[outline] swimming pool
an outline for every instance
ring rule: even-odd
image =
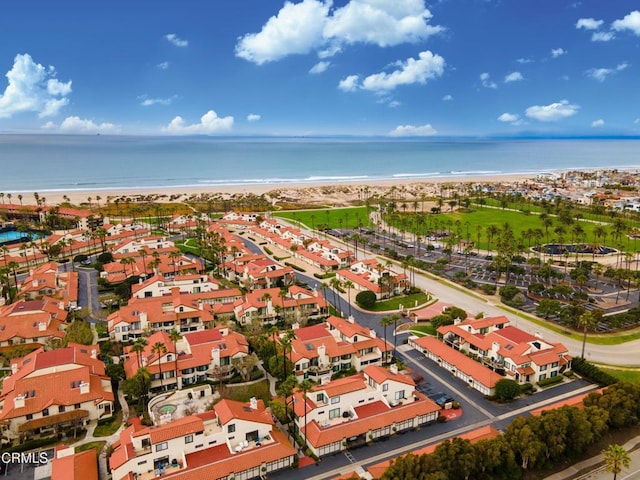
[[[26,241],[28,241],[45,236],[46,232],[31,230],[23,232],[19,231],[15,229],[2,229],[0,232],[0,245],[2,245]]]

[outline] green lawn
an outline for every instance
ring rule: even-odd
[[[175,242],[175,246],[180,249],[184,253],[191,253],[199,256],[199,250],[196,244],[196,239],[188,238],[184,240],[180,240]]]
[[[103,448],[106,443],[106,441],[93,441],[95,442],[91,442],[80,445],[76,447],[75,448],[75,453],[80,453],[91,449],[95,449],[97,454],[99,455]]]
[[[120,426],[122,422],[122,413],[120,410],[113,418],[111,422],[101,425],[97,425],[94,431],[94,437],[102,437],[109,436],[116,432]]]
[[[415,325],[411,327],[410,326],[409,331],[413,334],[420,337],[428,335],[432,336],[436,336],[436,330],[433,326],[429,325]]]
[[[408,295],[397,296],[387,300],[379,301],[368,311],[379,312],[398,310],[401,304],[405,307],[412,308],[416,307],[416,300],[418,306],[426,303],[429,299],[425,293],[421,292]]]
[[[269,383],[266,379],[256,383],[246,386],[245,385],[239,386],[225,386],[223,396],[225,398],[242,402],[248,402],[252,396],[254,397],[262,399],[266,402],[272,399],[269,390]]]
[[[640,383],[640,369],[626,370],[610,369],[605,367],[599,366],[600,369],[616,378],[622,381],[633,383]]]
[[[416,225],[416,221],[419,217],[410,212],[387,216],[386,220],[396,228],[405,232],[406,236],[416,231],[425,232],[450,230],[459,235],[461,239],[468,239],[477,245],[479,232],[480,236],[479,247],[484,250],[495,250],[496,246],[497,235],[492,238],[489,246],[489,239],[486,233],[488,226],[492,225],[500,229],[506,222],[510,225],[517,239],[522,238],[525,247],[534,246],[536,241],[530,231],[538,229],[542,232],[541,243],[556,242],[570,243],[575,240],[571,230],[572,226],[563,224],[564,233],[556,233],[555,229],[562,224],[556,216],[548,216],[552,223],[546,228],[539,215],[494,208],[475,206],[469,211],[447,213],[446,204],[443,208],[445,213],[424,215],[424,223]],[[638,247],[637,242],[618,241],[614,241],[612,229],[609,225],[603,225],[608,235],[604,238],[600,238],[598,242],[611,247],[634,251]],[[585,233],[576,240],[583,243],[591,243],[595,242],[594,230],[598,224],[580,219],[579,224]]]
[[[370,226],[370,222],[367,213],[366,207],[351,207],[347,208],[322,209],[314,210],[304,210],[280,212],[273,213],[274,217],[286,218],[303,224],[313,229],[320,228],[324,228],[328,225],[329,228],[356,228],[360,226]]]

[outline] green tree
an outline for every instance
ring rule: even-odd
[[[593,328],[596,322],[596,318],[591,311],[586,311],[580,315],[578,319],[578,326],[583,327],[583,336],[581,356],[584,360],[585,357],[585,350],[587,334],[588,329]]]
[[[130,349],[130,352],[135,353],[137,357],[138,369],[142,366],[141,360],[141,356],[145,349],[148,343],[146,338],[142,337],[138,337]]]
[[[520,393],[520,388],[517,382],[508,378],[504,378],[496,382],[495,389],[495,398],[500,401],[509,402],[516,398]]]
[[[385,347],[384,354],[384,361],[386,362],[388,359],[387,344],[388,346],[387,339],[387,327],[393,324],[394,320],[389,316],[383,316],[380,321],[380,324],[383,328],[384,343]]]
[[[169,338],[173,344],[174,350],[174,369],[176,381],[176,390],[178,387],[178,353],[176,344],[183,338],[181,333],[177,329],[173,328],[169,333]]]
[[[546,319],[553,315],[555,315],[559,313],[561,309],[561,305],[559,301],[554,299],[549,299],[545,298],[541,300],[536,308],[536,313]]]
[[[146,401],[151,385],[151,377],[149,371],[145,368],[139,368],[135,375],[122,383],[123,393],[133,401],[138,401],[138,405],[144,410]]]
[[[365,309],[372,309],[375,305],[377,298],[375,293],[369,290],[365,290],[360,292],[356,295],[356,303],[360,306]]]
[[[307,397],[308,393],[312,391],[315,385],[310,381],[305,379],[298,385],[298,390],[302,392],[304,409],[304,434],[305,448],[307,445],[307,416],[308,412],[307,403]]]
[[[609,472],[614,474],[613,480],[616,480],[617,474],[621,472],[623,468],[628,468],[631,462],[631,460],[626,450],[621,446],[617,444],[612,444],[601,452],[604,458],[605,464],[605,469]]]
[[[158,361],[159,373],[161,385],[161,390],[164,390],[163,376],[162,367],[162,357],[167,353],[167,349],[164,343],[158,341],[152,345],[151,349],[152,353],[156,354],[158,357]]]
[[[507,428],[505,432],[505,438],[516,454],[518,458],[522,469],[526,469],[537,464],[540,459],[545,446],[543,442],[538,437],[530,425],[530,420],[535,420],[535,417],[526,418],[524,417],[517,417]]]

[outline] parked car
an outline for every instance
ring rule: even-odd
[[[438,398],[435,401],[436,404],[442,407],[443,406],[446,404],[454,401],[454,399],[448,395],[443,395]]]

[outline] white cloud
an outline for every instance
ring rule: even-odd
[[[97,133],[112,134],[120,132],[120,127],[111,123],[104,122],[100,124],[96,124],[92,120],[86,119],[82,119],[76,116],[70,116],[65,118],[59,126],[50,121],[43,125],[41,128],[48,130],[58,130],[63,133],[86,134],[95,134]]]
[[[581,28],[587,30],[596,30],[605,22],[602,20],[597,20],[593,18],[580,18],[576,24],[576,28],[579,29]]]
[[[443,102],[444,101],[451,101],[455,98],[452,95],[448,94],[442,97]]]
[[[498,121],[508,123],[512,123],[516,122],[521,119],[520,118],[518,114],[513,114],[505,112],[506,113],[501,114],[497,119]]]
[[[592,35],[591,40],[594,42],[607,42],[612,40],[616,37],[615,36],[613,32],[594,32]]]
[[[556,48],[551,50],[551,54],[553,58],[557,58],[568,53],[567,51],[562,48]]]
[[[187,47],[188,45],[188,41],[180,38],[174,33],[170,33],[170,34],[163,35],[165,39],[175,46],[180,47]]]
[[[394,130],[390,131],[388,135],[393,136],[432,136],[437,134],[437,131],[430,124],[426,124],[421,126],[405,125],[401,125],[397,126]]]
[[[241,58],[259,64],[278,60],[292,54],[305,54],[315,51],[320,58],[326,58],[340,52],[344,46],[358,43],[373,44],[381,47],[392,46],[404,43],[416,43],[442,31],[442,27],[430,25],[431,13],[424,6],[424,0],[396,0],[392,2],[380,0],[351,0],[342,7],[331,10],[333,4],[331,0],[303,0],[297,4],[287,1],[277,14],[271,17],[263,26],[260,32],[246,34],[239,39],[236,45],[236,55]]]
[[[268,62],[278,60],[292,54],[306,54],[326,43],[323,37],[323,31],[329,11],[330,5],[317,0],[304,0],[296,5],[287,1],[277,15],[270,18],[259,33],[246,34],[238,42],[236,46],[236,56],[255,63],[259,65]]]
[[[160,105],[167,106],[171,104],[177,97],[176,95],[166,98],[149,98],[146,94],[138,97],[139,100],[141,100],[140,105],[143,106],[147,106]]]
[[[640,36],[640,11],[636,10],[626,15],[623,19],[615,20],[611,26],[614,30],[619,31],[629,30],[635,34],[636,36]]]
[[[168,133],[180,135],[201,134],[211,134],[222,133],[230,131],[233,125],[234,120],[233,116],[219,117],[215,111],[210,110],[202,116],[199,123],[193,124],[186,124],[183,118],[179,116],[176,117],[162,130]]]
[[[247,117],[247,121],[251,122],[255,122],[260,120],[262,115],[250,113]]]
[[[593,121],[591,125],[591,127],[596,128],[604,125],[605,123],[606,122],[602,119],[596,119],[598,120]]]
[[[482,83],[482,86],[486,88],[496,89],[497,87],[496,83],[491,80],[490,77],[489,73],[484,72],[480,75],[480,79]]]
[[[169,67],[169,62],[165,61],[156,65],[157,67],[158,68],[162,70],[167,70]]]
[[[331,17],[327,21],[324,32],[325,37],[341,43],[351,44],[358,43],[374,44],[383,47],[398,45],[404,43],[416,43],[442,31],[442,27],[429,25],[428,21],[432,16],[429,10],[425,8],[423,0],[394,0],[393,2],[381,0],[352,0],[343,7],[336,9]]]
[[[347,92],[356,91],[358,88],[359,75],[350,75],[345,78],[339,82],[338,87],[340,89]]]
[[[507,75],[504,80],[505,83],[509,83],[518,81],[522,81],[524,78],[520,72],[515,71]]]
[[[396,108],[400,106],[401,104],[401,102],[394,100],[388,102],[388,106],[391,108]]]
[[[321,61],[317,63],[309,70],[309,73],[313,74],[317,74],[325,72],[330,65],[330,62],[326,61]]]
[[[595,68],[591,69],[586,72],[587,76],[588,76],[599,82],[603,82],[611,75],[624,70],[630,65],[626,62],[618,64],[615,68]]]
[[[45,67],[34,62],[29,54],[18,54],[14,59],[14,63],[11,69],[7,73],[8,85],[0,96],[0,118],[8,118],[17,113],[34,112],[41,118],[56,115],[60,109],[68,104],[68,96],[71,92],[71,81],[65,83],[60,81],[56,78],[56,72],[54,66]]]
[[[516,62],[520,64],[526,64],[531,63],[534,61],[528,58],[519,58],[515,60],[517,61]]]
[[[416,84],[424,84],[429,80],[441,76],[444,70],[445,61],[442,57],[429,51],[419,52],[418,59],[410,58],[403,62],[396,62],[396,66],[401,67],[389,73],[381,72],[367,76],[362,82],[359,87],[365,90],[380,92],[392,90],[398,86],[403,85]]]
[[[527,108],[525,112],[526,116],[538,120],[547,122],[552,121],[556,121],[575,115],[580,107],[577,105],[570,104],[567,100],[560,100],[562,101],[542,106],[536,105]]]

